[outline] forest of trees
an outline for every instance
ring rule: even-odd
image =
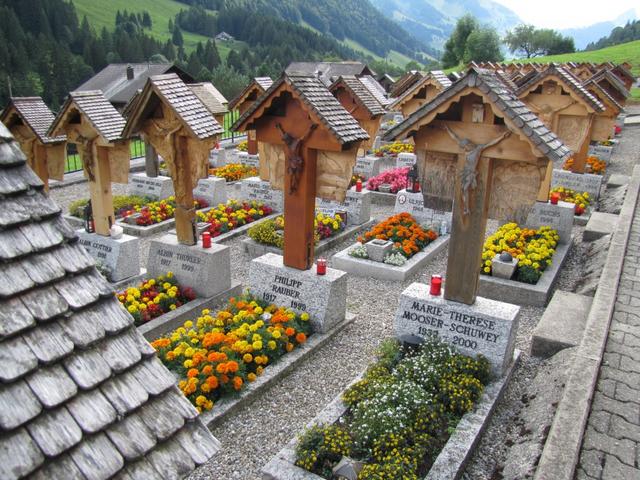
[[[628,21],[624,27],[617,27],[612,30],[609,36],[602,38],[595,42],[589,43],[586,48],[586,50],[595,50],[611,46],[629,42],[640,39],[640,20]]]

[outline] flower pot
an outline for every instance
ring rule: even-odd
[[[365,247],[370,260],[378,262],[382,262],[387,254],[391,251],[393,247],[393,243],[388,240],[374,239],[365,244]]]
[[[386,193],[390,193],[391,191],[391,184],[385,184],[387,183],[379,185],[378,190],[379,192]]]

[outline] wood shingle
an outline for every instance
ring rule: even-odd
[[[48,131],[55,118],[53,113],[44,102],[41,97],[12,97],[0,116],[0,122],[7,124],[12,122],[9,118],[13,113],[18,117],[20,121],[32,130],[43,144],[62,143],[66,141],[66,137],[64,135],[52,137],[48,136]]]
[[[42,191],[43,185],[25,165],[25,160],[7,129],[0,124],[0,151],[5,152],[5,161],[0,163],[0,269],[6,284],[0,290],[0,472],[1,479],[41,478],[90,479],[113,478],[144,467],[150,478],[179,478],[211,457],[219,448],[219,444],[197,418],[197,412],[177,388],[171,375],[155,357],[155,351],[137,331],[129,314],[121,307],[111,288],[98,273],[93,262],[78,244],[74,231],[62,220],[60,210]],[[139,432],[128,431],[128,446],[114,439],[115,422],[141,425],[152,424],[151,437],[143,438]],[[156,416],[171,411],[168,426],[158,426],[164,419]],[[181,468],[170,471],[165,465],[176,461]],[[154,461],[147,461],[143,455],[153,456]]]

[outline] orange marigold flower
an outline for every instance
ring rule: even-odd
[[[213,389],[217,388],[219,384],[218,379],[216,376],[209,376],[206,380],[206,384],[209,385],[210,388]]]
[[[202,368],[202,373],[205,375],[209,375],[213,372],[213,368],[211,365],[207,365]]]
[[[235,361],[229,361],[227,364],[227,371],[230,373],[234,373],[238,371],[239,367],[238,363]]]
[[[233,386],[235,390],[240,390],[243,384],[243,381],[241,377],[237,376],[235,376],[232,381],[233,382]]]
[[[291,352],[294,348],[294,345],[291,343],[287,343],[286,348],[287,352]]]
[[[229,382],[229,377],[227,375],[224,374],[220,376],[220,381],[225,384]]]
[[[151,344],[154,349],[159,350],[160,348],[164,348],[170,345],[170,339],[166,338],[160,338],[151,343]]]
[[[226,363],[221,363],[217,365],[216,370],[218,373],[223,374],[227,373],[228,369],[228,368]]]
[[[301,344],[305,342],[307,338],[305,334],[303,332],[299,332],[296,336],[296,341]]]
[[[288,336],[292,336],[295,335],[296,332],[294,328],[290,327],[289,327],[285,330],[285,334]]]
[[[196,377],[199,373],[198,369],[194,368],[192,368],[188,370],[187,375],[188,378]]]

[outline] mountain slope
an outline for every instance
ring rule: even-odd
[[[594,24],[586,27],[580,28],[565,29],[561,30],[562,34],[573,38],[577,49],[585,49],[590,42],[595,42],[601,38],[609,35],[612,30],[616,27],[625,25],[628,21],[637,19],[637,17],[635,9],[630,9],[613,20],[600,22]]]
[[[482,23],[489,24],[494,27],[501,33],[521,22],[520,18],[511,10],[491,0],[371,0],[371,2],[380,12],[389,16],[401,26],[420,40],[435,48],[441,49],[454,27],[456,20],[466,13],[470,13]]]

